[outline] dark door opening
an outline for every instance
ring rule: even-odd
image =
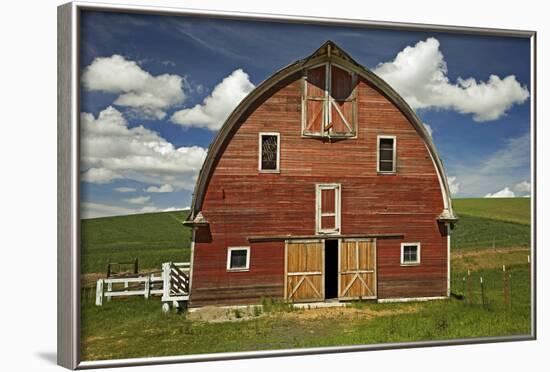
[[[325,283],[324,281],[325,289],[325,299],[332,299],[338,297],[338,240],[325,240]]]

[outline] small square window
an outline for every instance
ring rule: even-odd
[[[415,265],[420,264],[420,243],[401,243],[401,265]]]
[[[250,255],[250,247],[228,247],[227,264],[227,271],[249,271]]]

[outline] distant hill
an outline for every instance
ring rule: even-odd
[[[467,215],[523,224],[530,225],[530,206],[531,198],[466,198],[464,199],[453,199],[453,206],[456,214],[460,215]]]
[[[139,214],[133,215],[85,219],[81,221],[82,263],[82,272],[104,272],[108,258],[115,262],[131,260],[137,257],[141,268],[148,269],[160,268],[162,262],[173,261],[189,261],[189,253],[191,230],[180,223],[186,219],[189,210],[181,211]]]
[[[459,219],[451,236],[453,249],[492,248],[493,244],[497,248],[520,247],[528,247],[531,241],[530,220],[530,198],[472,198],[468,199],[453,199],[453,208]]]

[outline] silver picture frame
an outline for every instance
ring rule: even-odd
[[[537,192],[536,181],[536,100],[536,31],[452,26],[431,24],[421,24],[300,16],[204,10],[147,6],[134,6],[76,1],[59,6],[57,12],[58,48],[58,113],[57,212],[57,361],[59,365],[71,369],[128,366],[252,358],[346,352],[449,345],[458,345],[529,340],[535,340],[537,335],[536,292],[537,232],[536,207]],[[531,201],[532,222],[531,227],[532,246],[531,273],[531,333],[527,335],[413,342],[391,343],[351,346],[224,353],[98,361],[81,361],[80,353],[80,233],[79,126],[80,87],[79,40],[80,14],[86,11],[95,11],[191,16],[245,20],[263,20],[267,21],[364,27],[383,29],[446,32],[471,35],[504,36],[530,39],[531,49],[531,174],[533,186]]]

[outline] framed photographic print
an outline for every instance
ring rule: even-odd
[[[534,75],[535,32],[339,19],[281,16],[72,2],[58,7],[58,363],[68,368],[82,368],[490,342],[530,340],[536,337],[535,296],[535,159],[536,115]]]

